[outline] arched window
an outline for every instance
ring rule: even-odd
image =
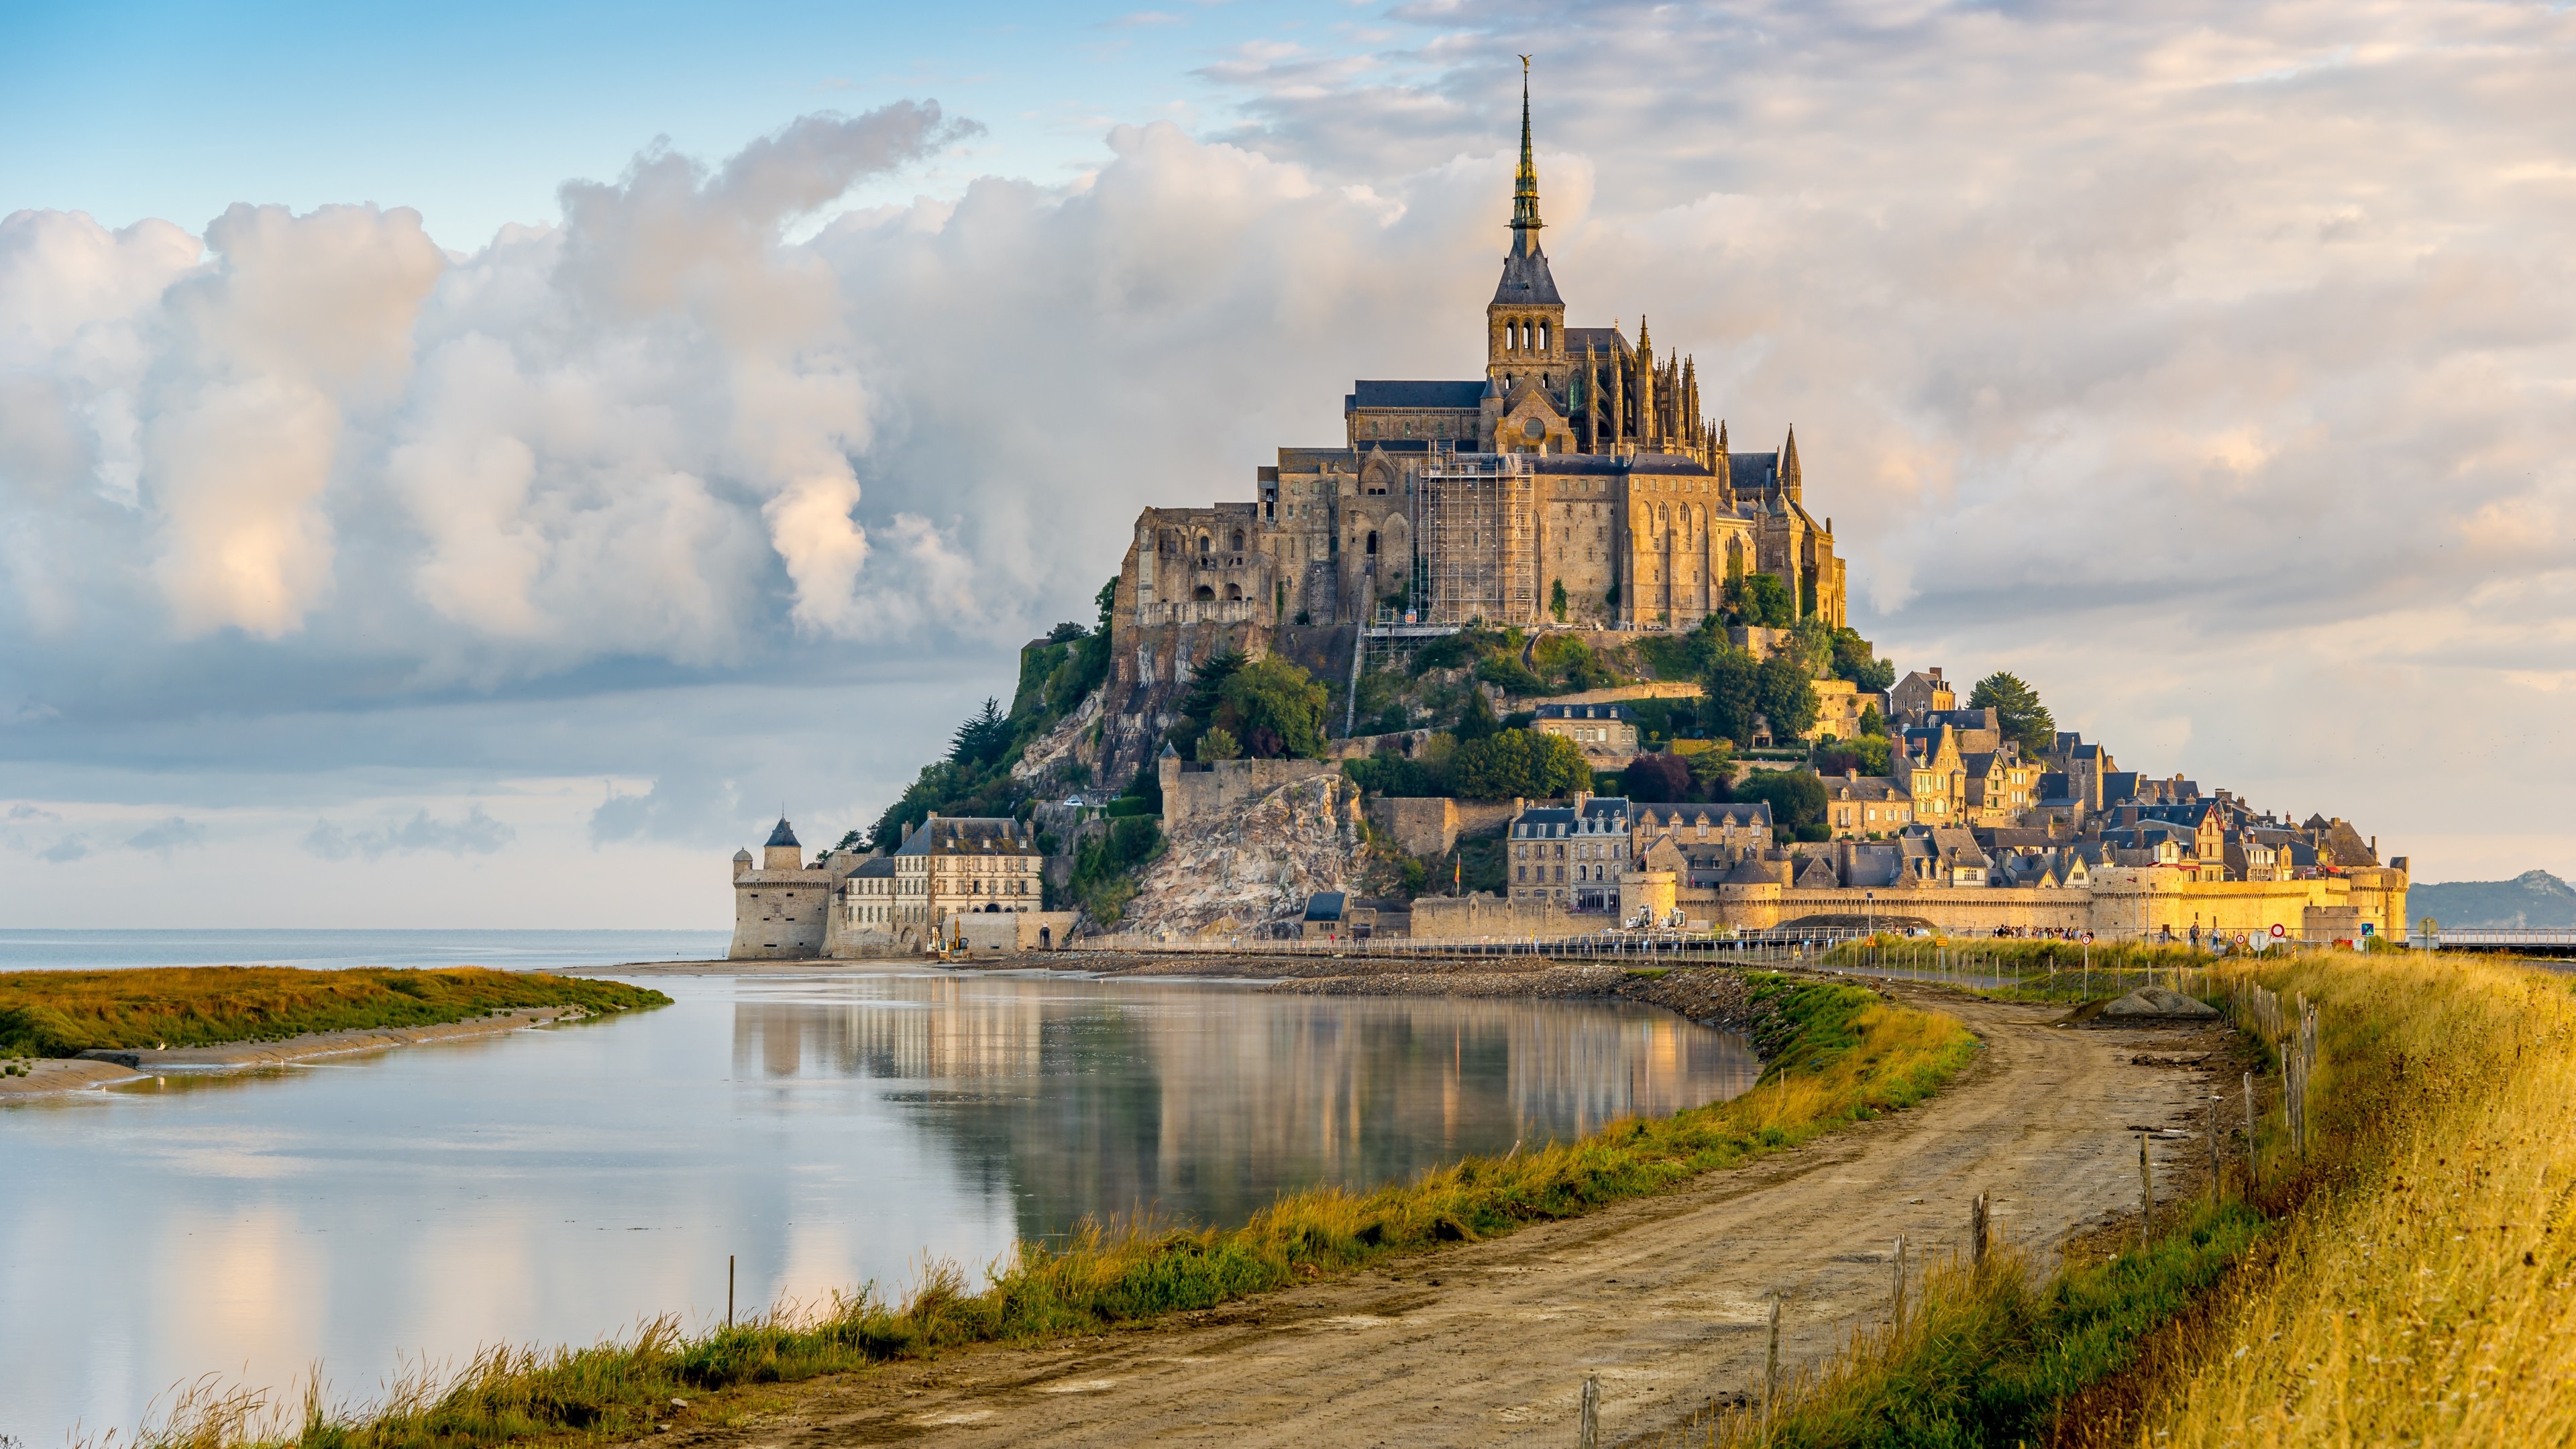
[[[1376,556],[1379,551],[1379,534],[1373,530],[1366,534],[1365,551],[1370,556]]]
[[[1231,582],[1226,585],[1226,598],[1230,601],[1240,601],[1244,597],[1240,585]]]
[[[1548,323],[1542,322],[1537,327],[1537,349],[1544,354],[1550,349],[1550,335]]]
[[[1198,601],[1213,601],[1216,597],[1213,587],[1203,584],[1196,587],[1193,597]]]
[[[1212,552],[1212,540],[1209,534],[1202,532],[1198,539],[1200,553],[1204,555]]]
[[[1232,535],[1232,551],[1239,553],[1243,552],[1245,548],[1245,533],[1238,528]]]

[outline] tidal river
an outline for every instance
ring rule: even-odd
[[[1016,1238],[1060,1234],[1089,1214],[1236,1225],[1285,1188],[1383,1184],[1459,1156],[1577,1136],[1620,1114],[1667,1112],[1743,1091],[1757,1070],[1746,1042],[1645,1008],[1592,1003],[1284,996],[1230,984],[842,969],[800,977],[652,977],[678,1004],[637,1016],[263,1072],[181,1077],[0,1109],[0,1433],[31,1449],[132,1427],[175,1385],[197,1377],[282,1390],[320,1363],[329,1399],[370,1402],[406,1367],[452,1365],[484,1343],[591,1342],[668,1311],[700,1324],[724,1312],[729,1254],[741,1307],[815,1302],[871,1279],[900,1290],[928,1257],[989,1263]]]

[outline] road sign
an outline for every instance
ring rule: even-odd
[[[2283,938],[2286,933],[2285,928],[2282,924],[2274,923],[2269,930],[2269,934],[2274,938]]]
[[[2375,922],[2362,922],[2360,928],[2360,932],[2363,937],[2367,938],[2375,935]]]

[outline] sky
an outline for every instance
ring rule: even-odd
[[[725,926],[727,858],[785,809],[811,846],[871,821],[976,702],[1010,692],[1018,644],[1089,609],[1140,507],[1245,498],[1272,448],[1334,442],[1352,377],[1475,377],[1508,215],[1521,53],[1531,54],[1545,240],[1575,323],[1637,325],[1695,357],[1707,406],[1749,448],[1797,428],[1810,508],[1834,518],[1859,628],[1902,668],[2016,672],[2123,766],[2237,790],[2261,807],[2348,817],[2427,881],[2576,869],[2576,532],[2576,11],[2512,4],[1275,3],[1120,6],[104,6],[0,9],[0,918],[15,926]]]

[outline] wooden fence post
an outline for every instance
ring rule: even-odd
[[[2154,1203],[2151,1166],[2147,1134],[2141,1133],[2140,1140],[2139,1171],[2140,1175],[2142,1212],[2141,1231],[2141,1251],[2145,1251],[2150,1241]]]
[[[1981,1191],[1972,1199],[1970,1228],[1972,1269],[1982,1270],[1987,1260],[1989,1236],[1989,1195]]]
[[[1777,1403],[1780,1360],[1780,1338],[1781,1296],[1775,1293],[1770,1300],[1768,1320],[1768,1342],[1763,1401],[1763,1424],[1766,1441],[1771,1432]]]
[[[1893,1276],[1891,1324],[1894,1329],[1901,1331],[1905,1319],[1907,1262],[1905,1237],[1901,1233],[1896,1236],[1892,1258]]]
[[[1580,1394],[1578,1416],[1578,1449],[1598,1449],[1598,1414],[1599,1392],[1597,1376],[1587,1375],[1583,1382]]]
[[[2243,1073],[2245,1132],[2247,1140],[2246,1158],[2247,1180],[2250,1191],[2256,1180],[2256,1158],[2255,1137],[2256,1125],[2254,1085],[2251,1071]]]

